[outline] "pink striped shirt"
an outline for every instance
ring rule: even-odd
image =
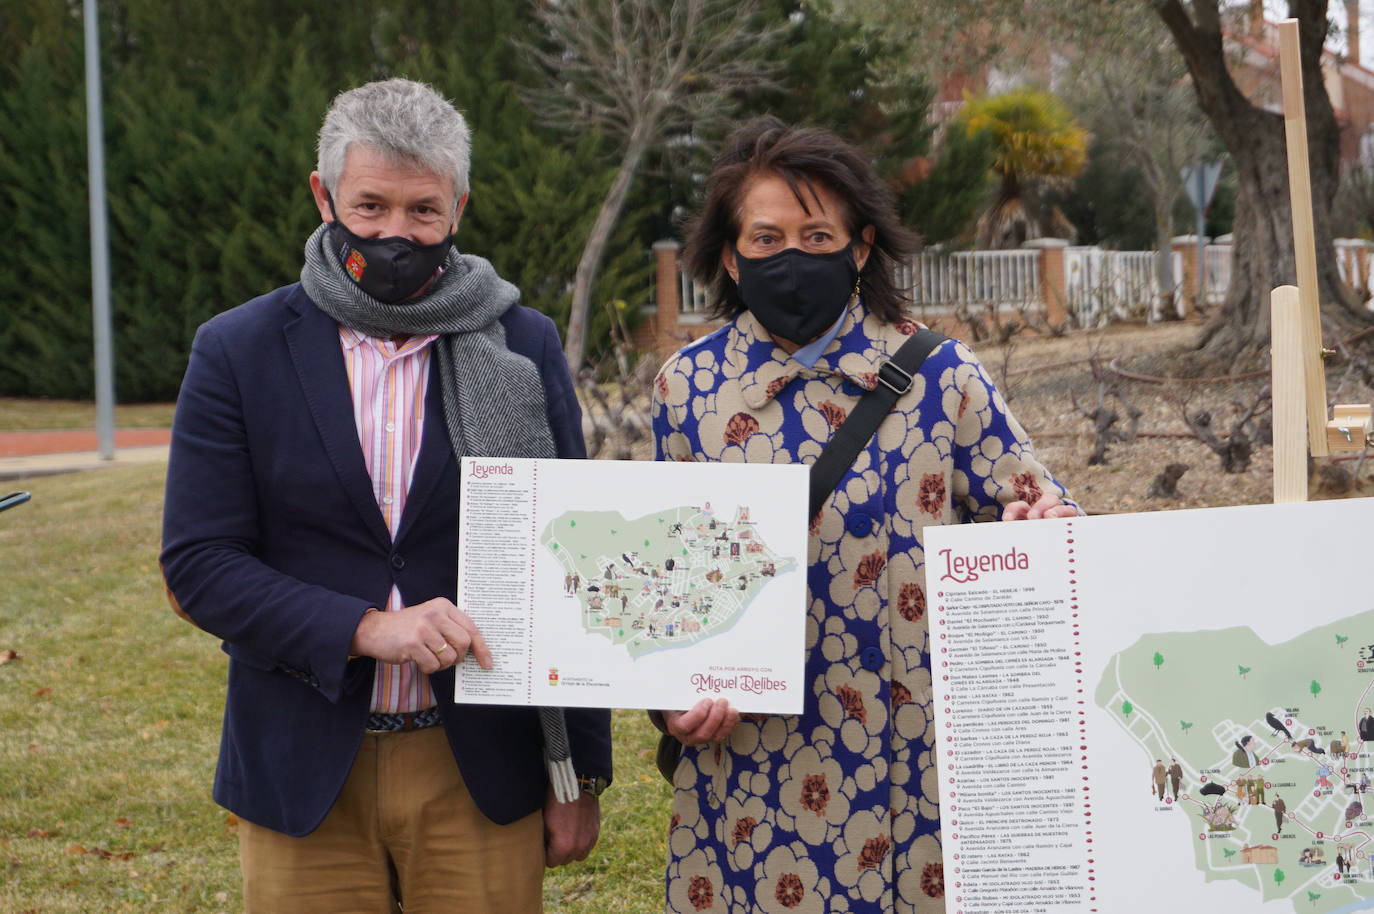
[[[340,326],[340,338],[350,386],[359,438],[377,502],[389,531],[394,536],[403,513],[422,439],[431,346],[437,335],[412,337],[399,346],[389,339],[364,336],[351,329]],[[378,661],[370,709],[376,712],[394,713],[418,711],[436,703],[429,682],[414,663],[396,665]],[[399,590],[393,586],[384,610],[395,611],[405,607]]]

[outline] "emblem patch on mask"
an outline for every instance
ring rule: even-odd
[[[346,270],[354,281],[361,281],[363,275],[366,267],[366,260],[357,250],[353,250],[347,258],[344,265]]]

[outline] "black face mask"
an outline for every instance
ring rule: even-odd
[[[736,253],[739,292],[746,306],[770,335],[800,344],[809,342],[834,325],[844,310],[855,287],[859,271],[852,257],[852,242],[839,251],[816,255],[792,247],[767,257],[752,259]]]
[[[350,231],[339,219],[331,195],[329,202],[333,221],[329,225],[330,242],[347,275],[365,292],[376,300],[390,304],[400,303],[418,291],[443,264],[452,245],[452,237],[448,235],[437,243],[425,245],[397,236],[382,238],[364,238]]]

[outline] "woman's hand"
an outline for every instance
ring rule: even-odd
[[[1024,501],[1011,502],[1004,507],[1002,520],[1009,521],[1048,518],[1062,518],[1078,516],[1078,510],[1073,506],[1064,504],[1057,495],[1044,494],[1032,505]]]
[[[727,738],[740,719],[738,711],[732,707],[727,699],[704,699],[687,711],[662,711],[667,732],[685,745],[692,746],[721,741]]]

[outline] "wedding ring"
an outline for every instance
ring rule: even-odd
[[[431,648],[432,652],[437,656],[447,650],[450,646],[446,641],[438,648]]]

